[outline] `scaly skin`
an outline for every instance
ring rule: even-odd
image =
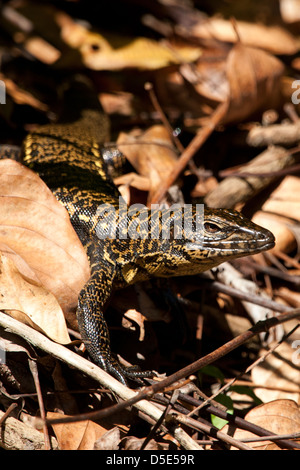
[[[134,369],[124,369],[113,357],[110,350],[109,335],[103,313],[103,307],[114,287],[122,286],[153,277],[166,277],[196,274],[208,270],[224,261],[260,252],[274,246],[274,237],[271,232],[253,223],[236,211],[205,208],[200,240],[196,231],[186,233],[182,230],[180,238],[176,237],[171,223],[169,237],[164,237],[164,228],[175,219],[181,208],[175,208],[170,213],[167,208],[156,212],[155,224],[157,229],[155,239],[150,235],[150,217],[154,215],[149,211],[143,213],[145,223],[140,228],[140,239],[114,237],[107,237],[107,230],[116,220],[116,227],[125,236],[130,222],[139,220],[140,212],[132,216],[127,211],[119,213],[119,193],[107,173],[99,145],[106,140],[108,125],[106,117],[88,95],[83,106],[76,101],[77,110],[73,121],[69,118],[65,118],[65,122],[43,126],[36,131],[29,134],[24,143],[24,163],[40,174],[62,204],[66,207],[73,225],[88,254],[91,266],[91,278],[79,294],[77,314],[80,331],[89,353],[95,362],[122,382],[126,384],[126,376],[130,377],[147,375]],[[192,227],[195,227],[197,211],[195,205],[189,215]],[[100,214],[104,203],[112,208],[111,215]],[[80,93],[89,93],[84,85],[79,85]]]

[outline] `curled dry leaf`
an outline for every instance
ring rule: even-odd
[[[253,408],[245,417],[246,420],[252,423],[262,427],[273,433],[280,435],[292,434],[300,432],[300,409],[296,402],[291,400],[279,399]],[[281,449],[276,443],[267,440],[258,442],[249,443],[247,444],[257,450],[270,450]],[[233,436],[236,439],[256,438],[256,435],[248,431],[237,429]],[[222,430],[222,432],[230,432],[227,424]]]
[[[124,317],[131,321],[136,323],[138,326],[140,330],[139,339],[139,341],[143,341],[145,336],[145,326],[144,328],[145,317],[139,312],[135,309],[130,309],[125,313]],[[123,326],[125,326],[124,324],[124,320],[123,322]]]
[[[0,165],[0,196],[1,200],[0,215],[0,251],[14,262],[15,268],[10,267],[13,272],[16,267],[21,277],[33,286],[45,289],[55,297],[56,301],[66,315],[71,313],[76,307],[79,293],[90,275],[89,263],[85,251],[70,222],[67,212],[39,177],[29,169],[12,160],[1,160]],[[44,316],[46,324],[50,323],[50,316],[53,309],[53,304],[47,311],[47,305],[43,299],[40,308]],[[18,308],[9,301],[10,309]],[[31,320],[38,324],[35,317],[30,316]],[[47,329],[43,330],[48,334]]]

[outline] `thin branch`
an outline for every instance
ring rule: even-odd
[[[300,317],[300,308],[299,308],[272,318],[259,322],[251,328],[212,352],[173,374],[158,382],[146,387],[132,397],[131,399],[124,403],[120,403],[104,410],[92,412],[85,415],[84,419],[91,418],[97,418],[107,416],[128,406],[135,404],[141,400],[150,399],[154,394],[164,390],[172,384],[194,373],[205,366],[209,365],[243,344],[255,336],[287,321]],[[49,424],[54,423],[68,422],[72,417],[70,418],[60,418],[48,421]]]
[[[46,416],[43,398],[41,389],[40,384],[37,365],[35,361],[29,358],[28,359],[29,367],[34,381],[37,394],[41,418],[44,422],[45,423]],[[45,446],[45,450],[50,450],[51,448],[49,435],[47,426],[44,423],[43,428]]]
[[[151,199],[150,204],[160,203],[162,199],[165,195],[170,187],[177,179],[186,166],[194,155],[204,143],[213,132],[222,120],[226,113],[228,105],[227,102],[225,102],[218,105],[218,106],[211,116],[208,123],[199,130],[196,135],[185,149],[178,160],[175,167],[170,174],[163,183],[159,190],[155,193]]]
[[[161,410],[146,401],[151,398],[154,394],[164,390],[172,384],[194,373],[205,366],[210,364],[219,359],[243,344],[256,335],[277,326],[277,325],[300,317],[300,308],[299,308],[259,322],[251,328],[217,349],[175,373],[152,385],[144,388],[137,393],[123,385],[115,379],[90,362],[64,347],[53,342],[40,333],[1,312],[0,313],[0,325],[21,336],[29,342],[69,364],[76,368],[81,370],[98,381],[103,385],[108,387],[121,398],[126,400],[103,410],[86,413],[83,415],[71,417],[63,417],[58,419],[46,420],[47,425],[107,417],[118,411],[133,405],[138,409],[158,421],[161,415]],[[185,440],[185,445],[195,449],[200,449],[196,442],[180,428],[176,428],[173,432],[175,438]]]

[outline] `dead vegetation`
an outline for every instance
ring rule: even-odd
[[[243,2],[243,9],[230,3],[232,11],[219,0],[211,2],[114,0],[103,9],[100,2],[50,2],[18,1],[2,2],[0,23],[1,79],[0,129],[1,147],[0,178],[0,427],[0,446],[5,449],[201,450],[232,449],[300,449],[299,383],[300,343],[299,324],[300,304],[299,223],[300,219],[299,140],[300,86],[299,75],[300,1],[294,0],[295,12],[291,16],[286,1]],[[202,276],[143,283],[115,293],[107,310],[114,351],[125,361],[158,371],[156,379],[132,384],[128,389],[87,360],[77,331],[75,311],[78,293],[90,274],[85,253],[64,212],[44,183],[26,167],[5,157],[19,158],[19,147],[28,130],[56,118],[62,84],[77,72],[91,78],[102,106],[111,119],[111,141],[106,144],[105,153],[121,151],[126,159],[127,169],[114,180],[127,203],[200,202],[210,207],[236,208],[276,234],[276,247],[268,253],[227,263]]]

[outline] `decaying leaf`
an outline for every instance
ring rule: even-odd
[[[0,197],[1,201],[0,214],[0,249],[5,256],[12,259],[21,276],[34,285],[43,287],[54,296],[65,314],[72,312],[77,305],[78,295],[90,275],[89,263],[85,251],[72,226],[68,215],[65,209],[55,198],[51,192],[39,177],[29,169],[12,160],[1,160],[0,165]],[[46,319],[48,315],[45,304],[42,309]],[[10,302],[10,309],[18,308]]]
[[[280,435],[292,434],[300,432],[300,412],[298,404],[291,400],[279,399],[253,408],[245,417],[246,420],[252,423],[262,427],[273,433]],[[267,440],[255,443],[255,442],[247,444],[257,450],[272,450],[281,449],[278,445]],[[255,438],[256,435],[248,431],[237,429],[233,436],[236,439],[242,439]],[[229,428],[227,424],[222,430],[224,432],[228,432]]]

